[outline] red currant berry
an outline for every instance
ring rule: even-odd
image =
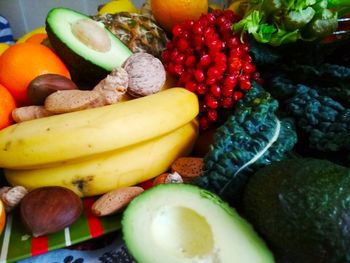
[[[222,106],[223,108],[227,108],[228,109],[233,107],[233,102],[232,98],[228,97],[226,97],[222,102]]]
[[[199,69],[196,69],[193,74],[194,74],[194,76],[197,81],[197,82],[201,82],[205,80],[205,75],[203,71]]]
[[[222,89],[222,95],[225,97],[231,97],[233,93],[233,88],[231,87],[224,86]]]
[[[250,63],[246,62],[243,62],[242,64],[242,68],[245,73],[249,74],[255,72],[255,70],[256,70],[254,65]]]
[[[174,38],[180,36],[182,34],[183,30],[183,28],[178,24],[176,25],[174,25],[172,29],[172,33]]]
[[[174,67],[175,69],[175,64],[171,62],[165,66],[166,71],[171,75],[175,75],[175,71]]]
[[[212,96],[219,97],[220,97],[221,93],[221,89],[219,85],[215,84],[214,84],[210,86],[210,93],[214,95]]]
[[[193,55],[191,55],[187,57],[185,61],[185,65],[188,67],[194,67],[196,63],[196,57]]]
[[[219,75],[220,77],[220,72],[217,68],[216,66],[212,66],[214,67],[210,67],[207,72],[208,79],[218,79]]]
[[[212,13],[208,13],[206,16],[206,18],[209,24],[213,24],[215,22],[216,18],[214,14]]]
[[[204,30],[203,31],[203,27],[199,22],[195,22],[192,28],[193,33],[196,35],[202,35]]]
[[[170,56],[171,52],[169,50],[165,50],[163,51],[161,57],[162,55],[162,62],[164,63],[168,63],[170,60]]]
[[[239,58],[243,55],[243,52],[241,46],[238,46],[230,50],[230,57],[234,57]]]
[[[207,45],[210,50],[220,51],[223,47],[223,42],[219,40],[213,40],[207,44]]]
[[[233,75],[228,75],[230,76],[226,76],[224,80],[224,87],[228,89],[233,90],[237,83],[237,78]]]
[[[237,72],[239,72],[242,66],[241,59],[240,59],[236,57],[234,58],[230,58],[229,63],[228,69],[230,74]]]
[[[217,53],[216,54],[214,58],[214,61],[215,63],[220,65],[222,64],[226,64],[227,60],[227,58],[226,54],[219,52]]]
[[[229,49],[232,49],[236,47],[241,44],[240,40],[238,36],[232,36],[232,37],[228,39],[226,44]]]
[[[212,109],[216,109],[217,108],[219,103],[218,102],[216,98],[212,95],[211,94],[207,94],[205,97],[205,103],[208,107]]]
[[[184,71],[184,67],[180,64],[178,64],[174,66],[174,70],[175,74],[179,75],[180,76]]]
[[[195,92],[197,88],[197,84],[193,81],[189,80],[185,83],[185,88],[190,91],[193,92]]]
[[[177,85],[182,86],[186,84],[184,83],[186,83],[190,80],[191,80],[192,75],[188,72],[184,71],[181,75],[178,81],[179,84]]]
[[[217,79],[216,81],[216,78],[207,78],[205,82],[207,85],[214,85],[212,84],[216,83]]]
[[[204,130],[208,129],[210,125],[210,121],[207,116],[201,116],[199,119],[199,124],[201,129]]]
[[[194,21],[192,20],[187,20],[183,22],[182,21],[181,25],[184,30],[189,30],[193,27],[194,23]]]
[[[239,100],[243,97],[243,93],[239,91],[236,91],[234,92],[232,97],[234,101],[238,101]]]
[[[174,62],[175,64],[179,64],[179,65],[183,64],[185,59],[185,55],[181,53],[180,52],[176,58],[175,58]]]
[[[218,115],[216,110],[215,109],[212,109],[208,110],[207,114],[208,118],[211,122],[216,122],[218,118]]]
[[[246,91],[250,89],[251,87],[251,82],[248,80],[243,80],[245,81],[240,81],[239,85],[241,89]]]
[[[178,50],[182,52],[186,50],[189,46],[189,44],[187,40],[183,38],[179,38],[177,41],[176,46]]]
[[[203,83],[201,83],[197,85],[197,93],[201,95],[205,94],[207,92],[207,88],[205,84]]]
[[[200,59],[199,64],[203,67],[208,67],[206,66],[210,65],[211,61],[211,59],[209,55],[207,54],[205,54],[201,56]]]

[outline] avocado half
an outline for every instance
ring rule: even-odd
[[[89,19],[95,23],[99,23],[89,17],[83,14],[68,8],[58,7],[50,10],[47,15],[46,20],[46,30],[50,44],[55,52],[63,61],[69,69],[73,80],[77,83],[92,89],[98,82],[104,78],[115,68],[122,65],[127,58],[132,55],[132,51],[126,46],[101,23],[98,24],[106,31],[111,42],[111,48],[106,52],[97,51],[89,47],[77,38],[72,31],[72,25],[77,21],[83,19]]]
[[[139,263],[211,263],[267,263],[274,262],[274,257],[265,244],[254,231],[250,224],[237,214],[238,213],[215,195],[194,185],[182,184],[162,184],[147,190],[133,200],[124,211],[122,221],[122,234],[128,250]]]

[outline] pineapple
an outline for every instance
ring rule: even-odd
[[[167,36],[164,30],[155,23],[155,21],[148,17],[140,14],[127,12],[120,12],[115,14],[111,14],[97,15],[93,16],[94,20],[102,22],[106,27],[134,52],[144,52],[152,54],[156,57],[160,58],[162,52],[165,47],[167,40]]]

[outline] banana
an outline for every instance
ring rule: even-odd
[[[52,116],[28,121],[12,125],[0,131],[0,167],[16,169],[40,168],[59,164],[71,160],[121,148],[139,143],[167,133],[191,121],[199,112],[198,100],[195,94],[183,88],[171,88],[152,95],[112,105]]]
[[[62,186],[70,189],[77,193],[80,197],[99,195],[121,187],[134,185],[154,177],[166,171],[169,167],[178,157],[188,155],[192,149],[194,143],[198,135],[198,123],[193,121],[165,135],[128,147],[92,156],[82,161],[72,161],[58,166],[40,169],[26,170],[18,170],[4,169],[5,177],[11,185],[21,185],[31,190],[39,187],[48,186]]]

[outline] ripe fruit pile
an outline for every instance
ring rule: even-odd
[[[206,129],[213,123],[217,122],[219,119],[218,113],[220,109],[231,109],[235,104],[250,88],[252,79],[258,82],[261,82],[260,76],[252,62],[252,57],[248,54],[249,48],[247,43],[240,40],[240,34],[234,34],[231,29],[232,24],[239,21],[240,17],[236,16],[231,10],[215,10],[214,12],[201,16],[197,21],[189,20],[182,23],[175,25],[172,30],[172,40],[167,43],[167,47],[162,54],[162,60],[168,73],[177,77],[179,86],[183,86],[187,89],[197,94],[200,102],[200,125],[202,129]]]

